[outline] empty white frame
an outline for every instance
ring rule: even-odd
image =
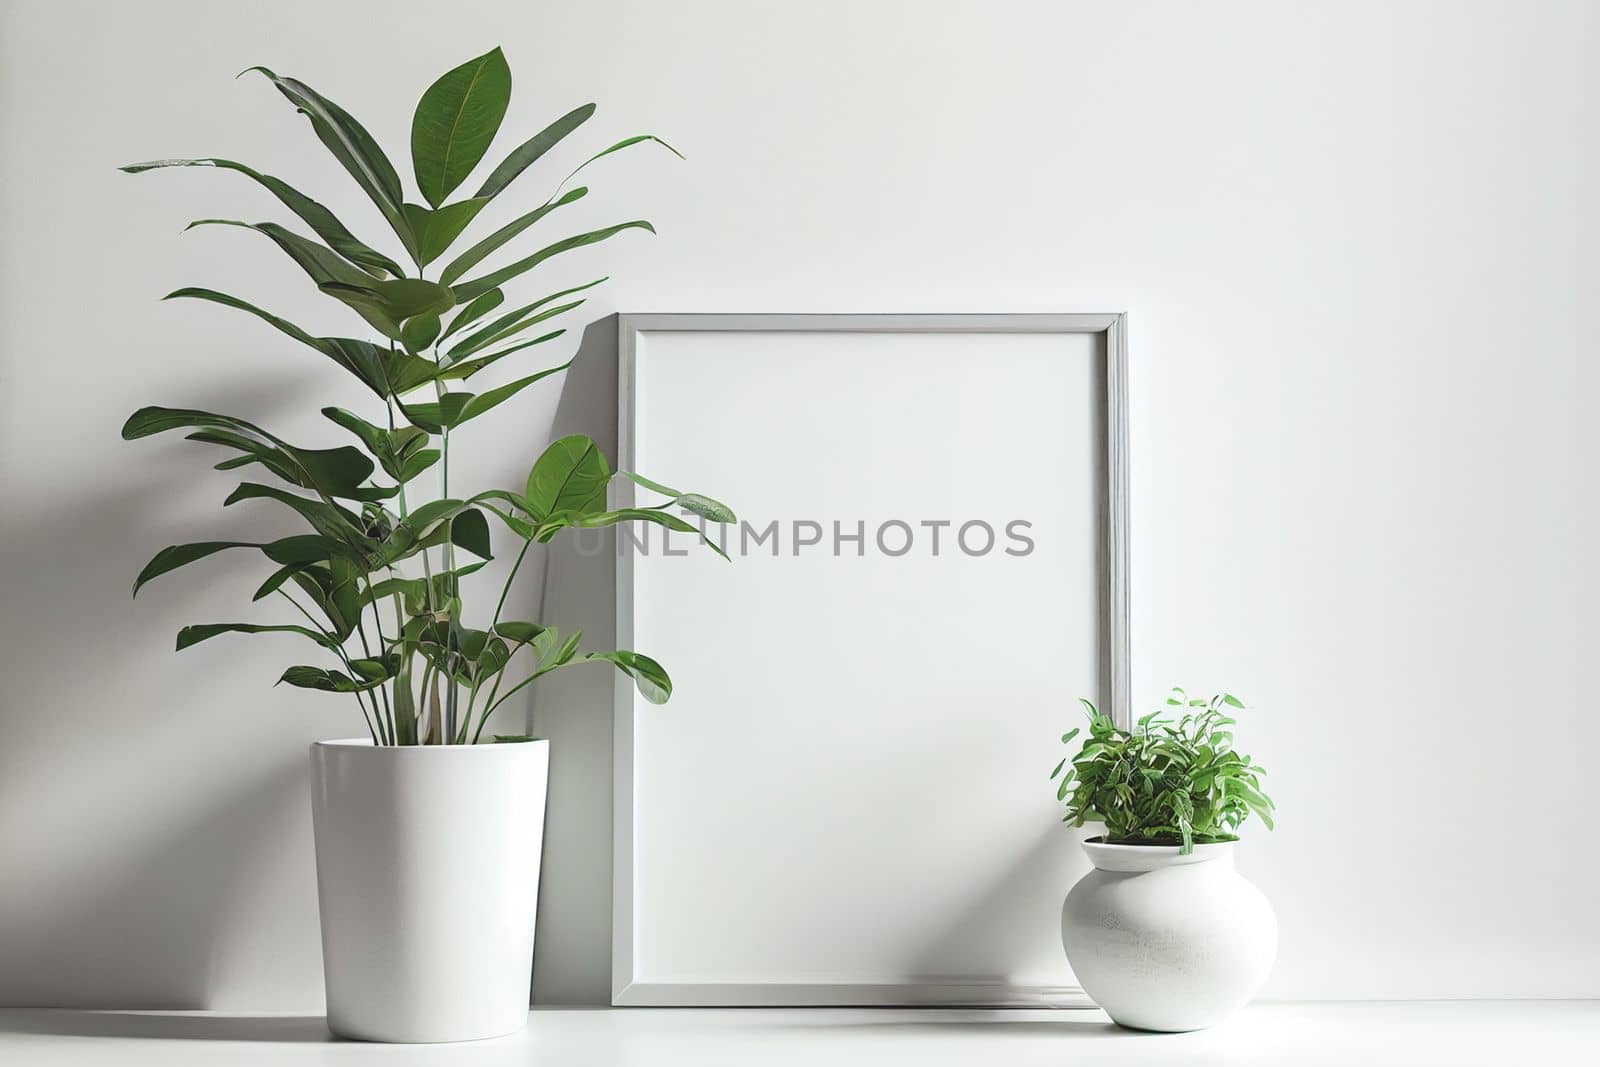
[[[1075,698],[1089,695],[1126,722],[1128,685],[1125,319],[1120,315],[621,315],[618,467],[729,503],[743,522],[726,539],[732,565],[681,537],[625,545],[618,558],[618,644],[659,658],[677,687],[666,707],[645,705],[625,683],[616,688],[613,997],[616,1005],[1015,1004],[1072,1003],[1077,993],[1059,945],[1059,903],[1083,865],[1045,777],[1059,755],[1058,734],[1082,720]],[[654,500],[618,478],[622,507]]]

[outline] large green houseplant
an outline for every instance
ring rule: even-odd
[[[196,410],[146,406],[128,419],[121,433],[128,440],[174,429],[232,453],[217,469],[253,468],[271,479],[243,481],[225,501],[270,500],[299,514],[310,532],[266,542],[207,541],[166,547],[137,575],[134,591],[156,577],[229,548],[256,550],[274,566],[253,599],[282,598],[304,617],[292,623],[228,622],[185,627],[176,638],[180,650],[223,633],[290,633],[316,646],[328,664],[290,666],[281,682],[351,696],[360,704],[373,742],[384,745],[477,743],[492,712],[537,677],[572,663],[605,661],[631,676],[648,701],[663,703],[672,691],[667,673],[649,657],[627,650],[578,653],[579,637],[540,622],[502,618],[512,583],[532,544],[548,542],[562,531],[641,521],[692,534],[697,528],[672,509],[718,524],[735,517],[715,500],[626,475],[665,499],[654,506],[611,511],[605,504],[612,471],[595,442],[581,435],[559,439],[534,461],[524,485],[463,495],[451,483],[451,453],[462,427],[569,365],[550,366],[480,390],[481,379],[563,335],[545,325],[583,306],[582,293],[605,278],[534,299],[508,298],[508,287],[554,256],[633,230],[654,231],[649,222],[633,220],[557,240],[497,268],[483,261],[589,191],[567,183],[592,162],[636,144],[666,144],[650,134],[626,138],[591,156],[532,208],[446,259],[482,209],[507,193],[519,176],[592,116],[593,103],[574,109],[511,150],[470,196],[446,202],[486,155],[509,104],[512,73],[498,47],[448,72],[427,89],[414,111],[410,150],[420,204],[407,199],[398,173],[376,141],[352,115],[302,82],[254,66],[309,122],[313,132],[372,202],[402,247],[411,269],[356,236],[322,204],[278,178],[227,158],[165,159],[123,167],[130,174],[176,166],[233,170],[265,188],[316,237],[273,223],[206,218],[192,224],[242,227],[266,237],[369,330],[367,337],[320,337],[235,296],[204,288],[181,288],[168,297],[204,300],[246,312],[352,373],[374,396],[372,413],[326,407],[321,413],[356,442],[335,447],[301,448],[240,417]],[[491,557],[491,525],[509,532],[517,553],[492,614],[469,626],[459,582]],[[532,668],[512,684],[503,684],[524,649]]]
[[[658,662],[630,650],[579,652],[580,634],[504,617],[510,589],[531,547],[574,529],[638,522],[693,534],[699,522],[733,522],[733,513],[714,500],[623,472],[662,500],[651,506],[607,508],[613,471],[592,439],[573,435],[551,443],[518,486],[464,494],[451,480],[452,449],[464,426],[569,365],[546,366],[483,389],[480,385],[565,333],[546,324],[578,309],[597,280],[534,299],[510,296],[510,287],[553,256],[651,225],[640,219],[564,237],[495,267],[486,262],[530,229],[587,194],[567,184],[458,252],[450,252],[484,208],[507,193],[520,175],[589,119],[594,105],[574,109],[510,151],[469,197],[448,201],[485,156],[507,110],[512,75],[497,48],[444,74],[421,95],[411,126],[411,156],[420,203],[407,198],[394,165],[355,117],[302,82],[253,67],[309,120],[314,134],[373,202],[411,267],[358,237],[323,205],[278,178],[225,158],[168,159],[122,168],[209,167],[235,171],[268,191],[315,236],[276,223],[207,218],[196,224],[242,227],[269,239],[360,324],[362,337],[319,337],[234,295],[190,287],[171,293],[244,311],[350,372],[373,396],[369,411],[322,408],[332,427],[354,439],[331,447],[300,447],[246,419],[200,410],[146,407],[129,417],[122,434],[131,440],[174,429],[229,453],[216,467],[253,471],[224,501],[264,500],[296,513],[308,531],[268,541],[206,541],[163,548],[138,576],[133,588],[229,548],[259,552],[272,566],[254,595],[293,603],[292,621],[228,622],[185,627],[176,638],[180,650],[222,634],[284,633],[305,639],[325,660],[286,669],[282,683],[351,696],[361,705],[370,738],[318,741],[311,746],[311,790],[329,1027],[338,1034],[371,1040],[432,1042],[492,1037],[522,1027],[528,1007],[550,742],[516,735],[490,738],[522,744],[479,744],[493,711],[537,678],[571,663],[609,662],[655,704],[668,700],[672,683]],[[468,617],[460,581],[491,559],[493,527],[504,527],[517,551],[492,609]],[[616,142],[576,168],[635,144],[664,142],[643,135]]]

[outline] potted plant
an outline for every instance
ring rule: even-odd
[[[1261,768],[1234,750],[1230,711],[1245,706],[1230,693],[1196,700],[1176,688],[1166,702],[1173,712],[1146,714],[1131,731],[1120,729],[1088,700],[1089,733],[1075,753],[1059,762],[1050,777],[1061,778],[1056,797],[1067,804],[1063,819],[1075,826],[1098,821],[1106,831],[1083,842],[1094,868],[1071,889],[1062,910],[1062,938],[1069,961],[1085,992],[1119,1024],[1143,1030],[1184,1031],[1208,1027],[1248,1001],[1268,975],[1276,952],[1277,925],[1266,896],[1236,872],[1232,858],[1238,830],[1252,812],[1271,830],[1273,804],[1260,789]],[[1080,733],[1076,727],[1060,738],[1068,744]]]
[[[368,736],[313,744],[313,806],[329,1027],[340,1035],[380,1041],[450,1041],[491,1037],[521,1028],[528,1008],[548,752],[546,741],[484,734],[492,713],[536,678],[572,664],[603,662],[631,677],[649,702],[667,701],[672,683],[658,662],[630,650],[580,652],[580,634],[504,616],[510,588],[531,547],[570,530],[644,521],[689,534],[700,530],[679,513],[722,524],[735,516],[715,500],[626,474],[663,499],[652,506],[613,510],[606,503],[613,472],[593,440],[579,435],[555,441],[534,461],[524,484],[467,495],[451,483],[452,451],[466,425],[568,365],[541,368],[486,389],[478,386],[565,333],[545,324],[580,307],[593,282],[536,299],[510,298],[510,284],[555,255],[651,225],[640,219],[566,237],[494,269],[480,264],[588,190],[565,187],[445,260],[481,210],[594,113],[593,103],[571,111],[510,151],[471,196],[446,202],[485,156],[508,107],[512,76],[500,48],[443,74],[425,91],[413,114],[410,149],[420,203],[407,199],[394,166],[356,118],[302,82],[253,67],[296,108],[385,219],[411,267],[357,238],[329,209],[278,178],[226,159],[168,159],[121,168],[211,167],[237,172],[268,191],[315,236],[270,222],[206,219],[194,224],[239,227],[266,237],[362,325],[359,337],[320,337],[233,295],[189,287],[170,294],[242,310],[351,373],[372,395],[369,413],[323,407],[330,429],[353,438],[333,447],[300,447],[246,419],[201,410],[149,407],[137,411],[121,430],[127,440],[175,429],[227,453],[216,468],[251,472],[224,502],[259,501],[294,511],[309,531],[264,542],[206,541],[165,547],[138,575],[134,587],[224,550],[258,551],[272,567],[252,599],[286,606],[280,619],[187,626],[176,637],[179,651],[222,634],[286,634],[305,641],[322,662],[288,667],[279,682],[340,695],[360,705]],[[494,606],[468,621],[461,580],[492,558],[491,527],[501,527],[517,551]],[[645,134],[612,144],[576,169],[636,143],[665,143]]]

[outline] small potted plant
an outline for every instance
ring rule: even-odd
[[[1271,830],[1273,804],[1260,789],[1261,768],[1234,750],[1231,711],[1245,706],[1230,693],[1196,700],[1176,688],[1166,702],[1171,711],[1146,714],[1131,731],[1120,729],[1088,700],[1089,733],[1076,752],[1058,763],[1050,777],[1061,779],[1056,798],[1067,805],[1063,819],[1075,826],[1100,822],[1105,832],[1083,843],[1094,868],[1069,891],[1062,912],[1062,938],[1071,967],[1086,993],[1119,1024],[1143,1030],[1186,1031],[1208,1027],[1248,1001],[1270,972],[1277,945],[1277,922],[1265,896],[1234,869],[1233,850],[1239,828],[1253,812]],[[1060,738],[1067,745],[1081,732],[1076,727]]]
[[[338,695],[360,706],[368,736],[312,745],[313,809],[329,1027],[340,1035],[378,1041],[435,1042],[493,1037],[522,1027],[528,1008],[549,744],[528,737],[485,735],[492,713],[539,676],[575,663],[606,663],[631,677],[647,701],[666,702],[672,683],[658,662],[630,650],[579,652],[581,635],[504,615],[511,586],[531,547],[570,530],[644,521],[690,535],[699,531],[681,513],[718,524],[735,520],[723,504],[622,472],[663,499],[652,506],[613,510],[606,505],[613,472],[594,441],[578,434],[554,442],[534,461],[524,484],[466,495],[452,478],[452,457],[468,424],[568,365],[504,373],[565,333],[550,321],[578,309],[593,282],[534,299],[514,298],[514,284],[553,256],[651,225],[639,219],[561,238],[495,268],[482,263],[588,191],[565,186],[592,161],[655,137],[631,136],[591,156],[547,197],[446,259],[481,211],[593,114],[593,103],[574,109],[507,153],[472,195],[446,202],[484,158],[508,108],[512,74],[499,48],[449,71],[428,88],[415,108],[409,141],[419,203],[410,200],[384,150],[352,115],[302,82],[253,67],[295,108],[384,219],[410,267],[357,237],[323,205],[277,177],[227,159],[166,159],[122,168],[134,173],[169,167],[205,167],[237,173],[268,192],[314,236],[274,222],[202,219],[265,237],[347,314],[356,337],[319,337],[238,297],[199,287],[169,294],[241,310],[352,375],[371,394],[363,411],[323,407],[335,447],[301,447],[244,418],[187,408],[143,407],[122,428],[127,440],[173,430],[225,452],[216,469],[248,471],[224,503],[289,509],[306,532],[262,542],[208,540],[166,547],[139,573],[133,588],[226,550],[258,552],[269,566],[252,600],[279,607],[278,618],[187,626],[176,636],[179,651],[224,634],[266,634],[303,641],[319,662],[290,666],[279,682]],[[492,525],[508,535],[515,554],[496,602],[469,622],[463,581],[493,556]]]

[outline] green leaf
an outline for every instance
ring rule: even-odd
[[[494,408],[519,392],[544,378],[565,370],[570,366],[570,362],[547,369],[480,394],[464,393],[445,393],[438,403],[401,404],[402,410],[414,424],[434,433],[458,426]]]
[[[606,489],[611,476],[610,468],[596,444],[588,436],[572,435],[552,443],[534,464],[528,477],[525,494],[535,519],[540,520],[558,512],[586,513],[604,507]]]
[[[650,703],[659,705],[667,702],[673,689],[670,679],[662,666],[651,658],[635,652],[619,650],[618,651],[589,653],[582,658],[587,661],[608,661],[634,680],[638,692]]]
[[[118,169],[128,173],[140,173],[158,168],[181,167],[209,167],[231,170],[245,175],[265,188],[302,220],[332,249],[350,262],[370,273],[386,272],[395,277],[404,277],[404,272],[395,262],[355,238],[333,214],[329,209],[273,176],[261,173],[243,164],[220,158],[166,159],[128,165]]]
[[[424,449],[409,456],[404,460],[399,469],[394,475],[399,482],[409,482],[433,466],[442,457],[439,449]]]
[[[447,265],[439,278],[445,284],[452,284],[474,266],[553,211],[583,198],[588,192],[587,187],[579,187],[554,200],[548,202],[510,222],[474,245]]]
[[[162,300],[186,298],[199,299],[245,311],[263,320],[281,332],[308,346],[321,350],[320,340],[286,320],[271,314],[243,300],[221,292],[198,287],[184,287],[167,294]]]
[[[597,105],[590,103],[574,109],[516,148],[489,176],[475,195],[479,197],[494,197],[507,186],[524,170],[591,117]]]
[[[258,72],[269,78],[280,93],[308,118],[318,138],[368,195],[410,251],[414,246],[414,240],[401,211],[402,191],[398,175],[384,153],[364,127],[338,105],[323,97],[310,87],[292,78],[282,78],[267,68],[257,65],[241,73]]]
[[[410,318],[401,328],[401,341],[411,352],[418,352],[432,344],[439,336],[442,326],[439,315],[435,313],[427,313]]]
[[[358,682],[342,672],[302,665],[291,667],[284,672],[278,684],[287,683],[293,686],[327,692],[349,693],[367,691],[383,684],[383,679],[367,682]]]
[[[424,451],[424,447],[430,439],[426,431],[413,427],[403,427],[393,431],[386,430],[371,423],[348,411],[333,406],[321,409],[324,416],[357,436],[387,474],[399,481],[410,481],[403,473],[413,467],[413,460]]]
[[[430,205],[437,207],[468,176],[484,155],[499,128],[509,104],[512,82],[511,71],[499,47],[442,75],[426,90],[416,108],[411,129],[411,149],[417,185]]]
[[[559,329],[534,339],[483,356],[452,363],[439,372],[437,378],[442,381],[457,379],[463,380],[508,356],[524,349],[556,339],[564,335],[566,329]]]
[[[493,324],[471,335],[449,350],[449,360],[453,362],[515,335],[549,319],[581,306],[585,301],[576,300],[516,320],[515,315],[528,311],[525,308],[496,320]]]
[[[715,542],[706,537],[698,528],[678,517],[657,509],[649,508],[624,508],[606,512],[583,514],[571,523],[562,523],[588,528],[611,526],[624,521],[643,521],[658,525],[675,532],[696,534],[700,536],[702,543],[724,558],[729,558],[724,550]],[[541,541],[549,541],[549,536],[540,536]]]
[[[154,578],[198,560],[227,549],[239,547],[257,547],[254,543],[231,541],[201,542],[170,546],[157,553],[141,571],[135,580],[132,593],[135,597],[142,586]]]
[[[258,317],[283,333],[332,359],[358,378],[380,397],[392,396],[433,380],[438,368],[430,361],[406,354],[395,355],[368,342],[342,338],[321,338],[313,336],[297,326],[233,296],[204,288],[186,287],[168,294],[164,299],[187,298],[199,299],[244,311]],[[382,329],[398,329],[390,319]]]
[[[283,632],[299,634],[330,650],[339,648],[338,644],[323,634],[300,625],[259,625],[244,623],[194,625],[185,627],[177,635],[176,650],[180,651],[220,634],[229,633],[253,634]]]
[[[304,517],[317,533],[351,546],[357,552],[371,548],[363,534],[360,518],[347,510],[320,500],[308,499],[275,487],[246,482],[236,488],[224,501],[224,507],[243,500],[268,499],[284,504]]]
[[[474,508],[464,511],[453,519],[451,525],[451,539],[452,543],[469,551],[485,560],[493,559],[488,523],[482,512]]]
[[[318,535],[298,535],[265,544],[235,541],[201,542],[170,546],[157,553],[136,578],[133,588],[134,597],[144,584],[157,577],[224,550],[234,548],[257,548],[275,562],[282,564],[328,559],[329,555],[340,550],[339,546]]]
[[[571,237],[548,246],[532,255],[486,275],[453,287],[459,300],[469,300],[518,276],[554,256],[566,251],[603,241],[617,234],[630,229],[642,229],[654,234],[654,227],[648,221],[636,220]]]
[[[420,279],[393,279],[364,285],[329,283],[320,285],[319,289],[361,311],[374,310],[393,322],[399,323],[415,315],[441,314],[455,305],[456,297],[448,287]],[[400,339],[397,325],[393,335],[396,340]]]
[[[290,578],[296,573],[314,565],[310,563],[291,563],[280,568],[271,575],[255,592],[252,597],[252,601],[258,601],[270,595],[277,590]]]
[[[449,355],[452,361],[456,360],[493,343],[511,327],[522,321],[524,316],[559,299],[591,288],[604,282],[608,278],[601,278],[596,280],[552,294],[500,316],[488,325],[473,333],[451,348]],[[582,301],[564,306],[563,311],[576,306]]]
[[[607,156],[632,146],[644,143],[655,143],[665,148],[681,160],[685,157],[678,150],[660,138],[649,134],[629,136],[592,156],[568,175],[563,184],[593,163]]]
[[[509,743],[520,743],[533,742],[541,739],[528,735],[498,735],[493,735],[493,742],[498,744]]]
[[[504,295],[503,290],[493,289],[470,301],[452,320],[438,340],[440,343],[466,326],[476,321],[503,303]]]
[[[177,428],[199,427],[201,432],[189,435],[189,439],[233,447],[252,455],[276,474],[295,485],[316,490],[323,495],[359,499],[366,494],[361,485],[372,473],[374,464],[358,450],[348,446],[325,450],[297,449],[248,421],[193,409],[178,409],[150,406],[135,412],[122,427],[122,438],[131,440]]]
[[[635,483],[656,493],[676,499],[683,495],[681,491],[667,487],[661,483],[655,482],[635,472],[621,471],[620,473]]]
[[[1222,695],[1222,702],[1232,707],[1243,710],[1245,706],[1239,699],[1231,694],[1226,693]]]
[[[432,211],[415,204],[405,204],[402,209],[409,224],[416,236],[417,251],[421,266],[425,266],[443,254],[489,201],[485,198],[475,198],[446,205]]]
[[[1055,767],[1048,777],[1051,779],[1055,779],[1065,767],[1066,763],[1066,759],[1064,757]]]

